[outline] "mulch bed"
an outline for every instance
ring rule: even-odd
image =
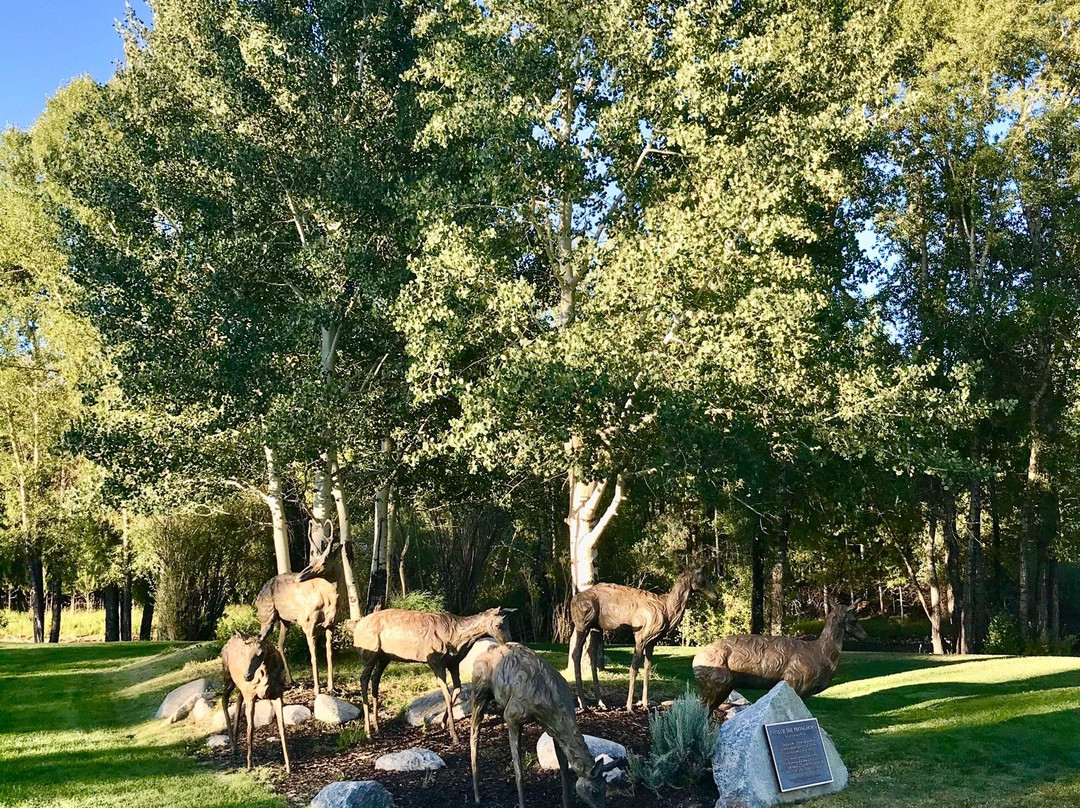
[[[444,727],[410,728],[401,717],[382,717],[381,734],[368,741],[339,750],[339,735],[362,723],[362,719],[343,728],[329,727],[313,720],[286,730],[293,774],[285,777],[275,724],[255,730],[254,764],[270,766],[270,785],[294,805],[304,806],[328,783],[341,780],[378,780],[392,793],[397,808],[434,808],[444,806],[474,806],[468,746],[469,719],[456,722],[461,746],[453,746]],[[489,716],[481,729],[479,754],[480,794],[484,808],[517,808],[517,793],[506,728],[500,721]],[[707,776],[696,788],[671,792],[659,797],[646,789],[616,784],[608,787],[608,804],[613,808],[711,808],[716,799],[716,788]],[[648,714],[638,711],[629,714],[621,709],[578,713],[581,732],[616,741],[639,754],[648,751]],[[525,798],[527,807],[561,806],[560,773],[540,769],[535,760],[535,749],[542,730],[534,724],[525,727],[523,749],[526,755],[524,777]],[[414,747],[428,748],[442,757],[447,767],[435,772],[376,772],[374,762],[381,755]],[[314,699],[310,688],[295,687],[286,694],[285,703],[313,706]],[[233,766],[227,750],[205,751],[222,767]],[[359,706],[359,693],[347,688],[334,694]],[[607,703],[620,703],[620,693],[604,693]],[[243,727],[236,765],[243,765]],[[575,796],[574,805],[583,805]]]

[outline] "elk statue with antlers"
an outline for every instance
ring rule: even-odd
[[[845,634],[857,639],[865,639],[867,634],[857,620],[856,612],[865,606],[865,602],[849,607],[830,600],[824,628],[818,640],[808,641],[785,637],[769,637],[758,635],[730,635],[697,652],[692,663],[702,700],[711,713],[723,703],[734,688],[769,689],[784,680],[803,698],[819,693],[828,687],[837,669]]]
[[[445,612],[424,612],[396,609],[388,609],[372,612],[356,622],[347,621],[362,660],[361,689],[366,731],[378,733],[378,698],[381,676],[390,660],[427,663],[436,677],[446,703],[447,726],[453,743],[459,743],[453,717],[453,701],[460,688],[459,665],[477,641],[489,635],[502,645],[509,640],[508,616],[514,609],[494,608],[475,615],[462,617]],[[451,676],[454,690],[453,695],[446,685],[447,671]],[[372,686],[373,703],[369,711],[368,694],[369,682]]]
[[[271,701],[277,721],[286,772],[291,773],[290,762],[286,742],[282,698],[285,688],[284,659],[272,645],[256,638],[245,638],[235,634],[222,648],[221,655],[223,674],[223,707],[232,753],[235,758],[240,713],[243,708],[246,717],[247,769],[252,769],[252,747],[255,703],[258,698]],[[230,723],[229,717],[229,704],[231,693],[235,688],[239,694],[236,713]]]
[[[540,724],[552,737],[560,770],[563,808],[570,807],[570,771],[576,775],[575,792],[591,808],[606,808],[606,783],[603,773],[625,765],[625,760],[602,761],[594,758],[584,740],[576,721],[574,696],[562,675],[526,646],[511,642],[488,650],[476,659],[473,669],[473,692],[470,729],[470,756],[475,802],[480,803],[478,779],[478,753],[480,721],[494,705],[507,725],[518,794],[519,808],[525,808],[521,744],[523,724],[531,720]]]
[[[284,657],[284,643],[288,625],[298,624],[306,636],[311,662],[315,696],[320,694],[315,637],[315,629],[324,629],[327,663],[327,692],[333,692],[332,628],[336,620],[339,595],[338,580],[341,576],[341,560],[332,555],[338,543],[330,536],[319,551],[313,554],[307,567],[296,573],[278,574],[266,583],[256,598],[255,604],[260,624],[259,641],[265,640],[276,624],[280,626],[278,648],[284,666],[286,679],[291,682],[292,677]],[[315,523],[309,524],[309,540],[314,548]]]
[[[570,647],[574,668],[579,706],[584,704],[581,665],[583,647],[590,633],[614,630],[626,626],[634,631],[634,651],[629,674],[629,687],[626,709],[632,711],[638,669],[644,659],[641,707],[648,710],[648,686],[652,656],[655,645],[662,636],[681,622],[690,598],[694,593],[701,593],[714,602],[717,597],[703,569],[685,571],[677,580],[671,592],[664,597],[639,589],[602,582],[574,595],[570,610],[573,629]],[[600,707],[605,708],[600,694],[596,660],[600,637],[596,636],[589,646],[595,696]]]

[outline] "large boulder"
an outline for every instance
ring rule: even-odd
[[[479,656],[499,644],[496,640],[490,637],[485,637],[476,642],[461,662],[459,668],[460,677],[471,680],[472,679],[474,662]]]
[[[156,718],[166,719],[169,723],[173,723],[186,717],[200,698],[206,698],[210,688],[210,681],[205,678],[201,678],[176,688],[168,693],[156,712]]]
[[[833,783],[781,793],[764,729],[764,725],[813,718],[801,699],[787,683],[781,682],[751,706],[740,710],[720,725],[713,758],[713,776],[719,792],[716,808],[768,808],[779,804],[798,801],[840,791],[848,784],[848,771],[827,734],[822,730],[821,737],[833,779]]]
[[[342,781],[328,784],[311,800],[310,808],[390,808],[393,804],[392,795],[377,781]]]
[[[315,697],[314,710],[314,719],[330,724],[342,724],[355,719],[361,715],[361,710],[353,704],[324,693]]]
[[[262,727],[270,724],[275,721],[274,709],[271,701],[260,700],[255,702],[254,717],[254,723],[256,727]]]
[[[283,709],[283,720],[286,725],[298,725],[304,723],[312,718],[312,711],[304,705],[286,705]]]
[[[589,735],[582,735],[585,742],[594,758],[603,759],[605,763],[618,759],[627,757],[627,750],[623,745],[607,739]],[[559,768],[558,760],[555,752],[554,739],[545,731],[539,738],[536,751],[539,765],[544,769],[555,770]],[[608,783],[620,782],[626,776],[621,769],[614,769],[604,774]]]
[[[222,709],[217,709],[212,713],[207,726],[210,732],[218,733],[227,731],[228,722]],[[229,709],[229,720],[235,719],[238,707],[236,703],[232,703]]]
[[[406,722],[411,726],[440,725],[445,724],[446,707],[444,698],[441,690],[437,689],[423,694],[412,701],[406,711]],[[453,713],[455,719],[460,719],[468,716],[471,705],[472,684],[464,683],[457,698],[455,699]]]
[[[433,751],[421,748],[411,748],[406,750],[385,754],[379,757],[375,762],[375,769],[386,771],[433,771],[446,767],[443,759]]]
[[[209,699],[204,696],[198,698],[195,702],[190,714],[191,718],[196,721],[203,721],[211,717],[214,711],[214,703]]]

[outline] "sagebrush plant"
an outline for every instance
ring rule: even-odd
[[[442,594],[420,590],[416,590],[403,595],[392,596],[388,604],[388,608],[411,610],[415,611],[434,612],[446,610],[445,600]]]
[[[709,767],[718,729],[711,719],[708,711],[696,694],[688,691],[676,700],[667,711],[653,711],[649,721],[650,749],[647,757],[628,753],[628,771],[631,781],[657,793],[667,789],[690,785],[700,780]]]

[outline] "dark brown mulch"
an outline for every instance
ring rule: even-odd
[[[425,729],[409,727],[401,717],[382,718],[380,736],[348,747],[344,743],[363,721],[354,722],[339,730],[314,721],[287,729],[292,775],[285,777],[275,725],[255,730],[254,764],[270,766],[272,786],[293,805],[303,806],[330,781],[378,779],[393,795],[397,808],[473,807],[468,741],[469,719],[456,722],[461,745],[453,746],[444,727]],[[484,808],[517,808],[516,786],[505,725],[489,716],[481,730],[479,755],[480,793]],[[638,711],[629,714],[621,709],[578,713],[581,732],[613,740],[640,754],[648,750],[648,714]],[[684,808],[712,806],[716,798],[715,787],[707,776],[696,788],[671,792],[659,797],[646,789],[627,786],[609,786],[608,793],[610,808]],[[535,724],[526,727],[523,748],[527,755],[523,780],[527,808],[562,805],[559,772],[540,769],[535,760],[535,747],[542,730]],[[430,748],[444,759],[446,767],[434,773],[375,772],[374,761],[383,754],[414,747]],[[313,706],[312,689],[295,687],[286,695],[286,703]],[[232,766],[227,749],[210,753],[221,766]],[[347,688],[334,694],[359,705],[359,693]],[[619,703],[619,693],[604,694],[609,703]],[[237,763],[242,766],[244,742],[241,738]],[[574,805],[583,805],[574,797]]]

